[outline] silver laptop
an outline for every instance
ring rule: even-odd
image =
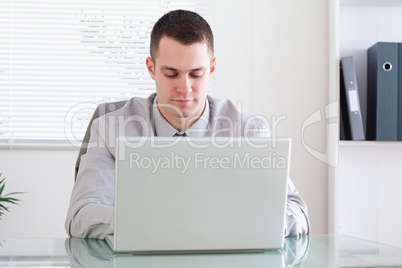
[[[116,155],[115,211],[114,224],[114,235],[106,238],[113,251],[120,253],[125,252],[137,253],[186,252],[256,251],[282,248],[284,241],[284,226],[291,139],[247,138],[146,138],[118,139],[118,147]]]

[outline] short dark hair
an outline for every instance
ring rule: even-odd
[[[156,59],[159,48],[160,41],[163,36],[167,36],[185,45],[194,44],[192,43],[201,42],[206,43],[212,58],[214,54],[214,40],[212,31],[207,21],[197,13],[185,10],[175,10],[167,13],[158,20],[154,26],[151,33],[150,50],[151,59]]]

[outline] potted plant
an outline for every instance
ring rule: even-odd
[[[12,197],[9,197],[17,194],[21,194],[23,192],[14,192],[3,195],[3,193],[5,186],[5,180],[6,178],[1,179],[2,177],[2,173],[0,173],[0,219],[5,212],[9,212],[8,207],[6,207],[6,205],[7,203],[12,204],[17,204],[20,200],[16,198]]]

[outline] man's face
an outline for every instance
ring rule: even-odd
[[[208,84],[215,69],[215,57],[212,61],[206,43],[195,43],[188,45],[184,45],[173,39],[165,36],[160,39],[159,50],[155,59],[147,58],[147,67],[150,74],[156,85],[158,107],[165,119],[174,126],[184,118],[186,122],[195,122],[201,115],[204,110],[208,88]]]

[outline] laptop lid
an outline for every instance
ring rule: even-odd
[[[216,251],[237,250],[277,249],[283,247],[284,225],[287,191],[287,180],[289,171],[290,139],[248,138],[147,138],[118,139],[118,148],[116,156],[116,170],[114,236],[108,239],[114,252]]]

